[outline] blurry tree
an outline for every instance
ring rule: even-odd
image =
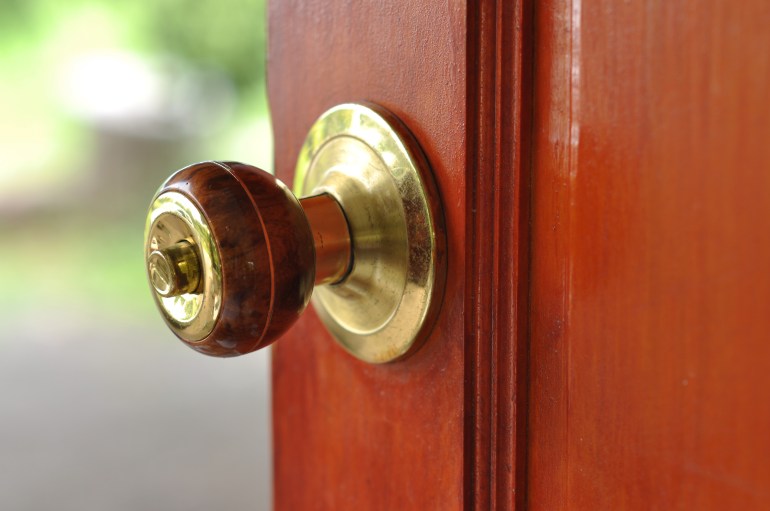
[[[0,297],[0,322],[18,312],[42,307],[42,303],[89,303],[88,309],[133,316],[137,310],[157,321],[148,300],[141,250],[145,208],[149,197],[171,170],[200,158],[227,158],[249,160],[269,169],[272,149],[264,90],[264,62],[266,39],[265,0],[0,0],[0,154],[4,163],[0,171],[0,278],[4,291]],[[219,130],[182,140],[170,139],[163,130],[134,129],[121,132],[71,109],[69,78],[78,73],[81,56],[129,57],[162,75],[227,77],[230,109],[222,108],[230,117]],[[101,75],[116,74],[107,63],[94,74],[95,81],[80,91],[93,103],[124,90],[101,85]],[[169,87],[167,95],[157,95],[175,112],[193,110],[180,100],[189,89]],[[55,253],[60,264],[47,266],[56,274],[45,278],[32,254],[44,255]],[[212,106],[215,94],[199,94],[192,105]],[[116,300],[102,300],[117,287],[121,290]],[[135,91],[143,84],[126,81],[123,85]],[[36,249],[40,240],[45,240],[46,251]],[[211,83],[202,79],[201,91]],[[81,73],[87,83],[91,74]]]
[[[266,40],[266,23],[265,0],[154,0],[150,2],[137,2],[128,0],[0,0],[0,44],[11,45],[21,38],[26,45],[34,37],[43,37],[54,24],[68,12],[83,8],[96,7],[112,13],[123,22],[123,30],[127,33],[131,49],[151,53],[169,53],[186,60],[191,64],[207,68],[215,68],[229,75],[239,91],[250,90],[264,82],[264,60]]]
[[[263,83],[265,46],[266,40],[264,0],[153,0],[152,14],[148,16],[147,35],[153,39],[152,44],[190,61],[209,67],[219,68],[228,74],[239,89],[248,88]]]

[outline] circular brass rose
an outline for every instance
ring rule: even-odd
[[[318,286],[314,291],[312,301],[321,319],[340,344],[354,356],[371,363],[389,362],[404,357],[418,347],[430,332],[441,302],[445,275],[445,247],[443,220],[438,197],[427,163],[415,140],[394,116],[378,108],[357,104],[345,104],[333,108],[322,115],[312,127],[301,150],[296,167],[295,194],[302,197],[326,193],[335,198],[343,209],[349,225],[353,251],[351,270],[343,280],[333,285]]]

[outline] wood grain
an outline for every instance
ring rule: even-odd
[[[546,0],[535,5],[536,58],[532,212],[529,508],[533,510],[659,509],[664,510],[770,509],[770,316],[766,311],[770,298],[770,238],[766,234],[770,208],[770,115],[767,92],[770,88],[770,5],[760,0],[683,2]]]
[[[444,206],[448,252],[448,275],[443,307],[431,336],[420,350],[403,362],[373,367],[357,361],[337,347],[313,314],[308,312],[274,349],[274,389],[275,503],[276,510],[327,509],[340,510],[511,509],[524,503],[526,420],[526,324],[528,240],[528,132],[521,133],[521,121],[528,110],[529,57],[524,50],[526,3],[488,1],[463,3],[293,0],[271,2],[268,83],[274,126],[277,175],[289,181],[304,137],[317,116],[337,103],[368,100],[394,113],[416,137],[431,164]]]
[[[172,176],[158,192],[175,191],[183,194],[196,204],[205,216],[216,242],[222,269],[222,299],[221,312],[212,332],[201,341],[184,343],[203,354],[222,357],[242,355],[264,347],[275,341],[296,320],[306,307],[313,288],[314,274],[314,254],[312,233],[299,202],[275,177],[255,167],[233,162],[205,162],[186,167]]]
[[[376,366],[357,361],[337,346],[310,310],[273,350],[275,478],[275,509],[280,510],[327,510],[461,509],[464,497],[464,408],[465,256],[466,68],[465,7],[460,3],[437,5],[421,2],[291,0],[270,2],[268,82],[275,137],[276,174],[290,183],[299,149],[314,119],[333,105],[353,101],[371,101],[394,113],[418,139],[433,169],[445,206],[448,252],[448,276],[443,307],[432,334],[420,350],[403,362]]]
[[[469,150],[467,166],[468,184],[466,188],[469,222],[466,227],[469,249],[466,270],[466,379],[466,480],[465,509],[486,510],[524,509],[526,495],[527,325],[529,238],[529,193],[531,94],[531,2],[487,2],[468,3],[469,88],[467,101]]]

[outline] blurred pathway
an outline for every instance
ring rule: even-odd
[[[270,510],[269,354],[259,353],[237,359],[215,359],[203,356],[183,346],[163,327],[159,318],[154,326],[124,324],[92,326],[88,318],[58,318],[49,310],[46,320],[36,317],[2,318],[0,341],[0,508],[4,511],[156,511]]]

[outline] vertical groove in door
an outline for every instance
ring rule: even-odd
[[[531,59],[528,53],[530,1],[499,2],[493,0],[468,4],[468,99],[467,103],[468,149],[466,202],[468,206],[466,227],[470,248],[466,270],[467,287],[466,346],[465,509],[522,510],[525,502],[526,446],[526,414],[528,227],[529,128]]]

